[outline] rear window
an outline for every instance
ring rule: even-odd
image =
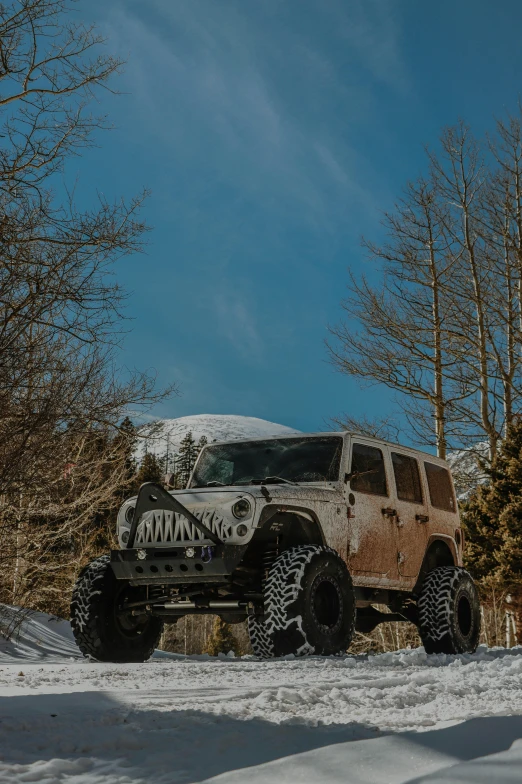
[[[432,506],[446,511],[455,512],[456,508],[455,500],[450,475],[448,470],[442,466],[425,462],[424,464],[427,478],[431,502]]]
[[[416,459],[400,453],[392,452],[391,454],[395,481],[398,499],[413,503],[422,503],[423,501],[420,477],[418,464]]]
[[[376,495],[387,496],[387,491],[386,476],[383,455],[380,449],[362,444],[358,443],[353,443],[351,470],[352,477],[350,481],[350,486],[352,490]]]

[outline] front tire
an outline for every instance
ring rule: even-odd
[[[472,579],[468,572],[460,567],[445,566],[436,568],[428,573],[423,583],[421,593],[417,603],[419,631],[426,653],[441,653],[450,654],[473,653],[478,645],[480,634],[480,605],[476,588]]]
[[[145,615],[133,616],[129,614],[121,615],[118,610],[130,588],[126,582],[117,580],[111,567],[109,556],[102,556],[89,563],[80,574],[74,588],[71,605],[71,626],[77,645],[85,656],[104,662],[143,662],[150,658],[158,644],[164,625],[159,619]]]
[[[264,618],[249,617],[249,633],[254,654],[262,658],[289,655],[332,655],[345,652],[351,643],[355,628],[355,600],[351,577],[345,563],[335,551],[329,548],[311,545],[304,545],[287,550],[277,557],[270,569],[264,590]]]

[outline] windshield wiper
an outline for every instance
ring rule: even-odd
[[[207,488],[208,487],[227,486],[225,483],[220,482],[216,480],[213,480],[206,483]]]
[[[281,483],[296,486],[298,483],[292,481],[278,476],[270,476],[263,479],[251,479],[250,482],[252,484],[279,484]]]

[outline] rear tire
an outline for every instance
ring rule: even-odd
[[[450,654],[473,653],[478,645],[480,633],[480,605],[476,588],[472,579],[467,571],[459,567],[443,566],[430,571],[424,581],[418,603],[418,614],[419,632],[427,654],[440,653]]]
[[[277,557],[270,569],[264,590],[264,619],[250,617],[248,624],[253,653],[262,658],[289,655],[332,655],[345,652],[351,643],[355,628],[355,600],[351,577],[345,563],[335,551],[329,548],[311,545],[304,545],[287,550]]]
[[[71,605],[71,626],[77,644],[84,655],[103,662],[143,662],[150,658],[158,644],[164,625],[159,619],[145,615],[137,616],[121,615],[117,612],[127,592],[131,590],[126,582],[117,580],[112,569],[109,556],[102,556],[88,564],[80,574],[74,588]]]

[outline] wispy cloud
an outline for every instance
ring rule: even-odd
[[[135,94],[138,90],[144,108],[143,121],[163,140],[189,160],[199,156],[208,167],[208,177],[230,182],[255,197],[276,198],[279,209],[300,212],[323,229],[328,227],[336,204],[359,203],[364,190],[366,203],[371,203],[370,189],[366,186],[368,162],[354,154],[350,139],[350,126],[356,127],[371,111],[371,80],[381,81],[399,92],[406,88],[407,79],[400,55],[399,32],[389,0],[322,0],[282,4],[269,0],[261,4],[207,0],[150,0],[146,5],[132,1],[118,6],[112,15],[112,34],[119,36],[122,48],[132,50],[127,77]],[[338,104],[338,117],[332,117],[328,110]]]
[[[213,299],[213,304],[217,319],[216,327],[218,331],[237,351],[242,357],[255,361],[259,359],[263,349],[263,342],[256,321],[252,305],[252,298],[244,297],[236,290],[223,290],[214,294]]]
[[[397,18],[398,4],[380,0],[337,0],[330,6],[337,19],[339,34],[346,42],[353,55],[354,61],[357,61],[371,73],[373,77],[401,93],[407,90],[410,82],[400,50],[400,28]]]
[[[400,29],[392,14],[392,0],[265,0],[261,3],[230,0],[122,0],[108,10],[109,37],[128,57],[124,88],[133,94],[132,134],[156,141],[166,178],[173,182],[166,195],[171,212],[181,216],[185,247],[194,250],[195,263],[207,268],[198,285],[196,311],[212,313],[216,332],[241,359],[266,357],[270,331],[284,329],[284,318],[276,313],[277,329],[265,316],[267,303],[259,303],[258,314],[250,305],[248,278],[230,275],[230,259],[260,273],[264,260],[256,255],[258,248],[272,249],[274,258],[284,259],[292,234],[314,235],[325,260],[327,244],[352,227],[354,235],[360,235],[361,216],[376,216],[383,187],[370,161],[365,159],[355,138],[368,125],[377,126],[378,104],[373,91],[383,88],[401,93],[408,85],[400,53]],[[305,253],[300,265],[313,263]]]

